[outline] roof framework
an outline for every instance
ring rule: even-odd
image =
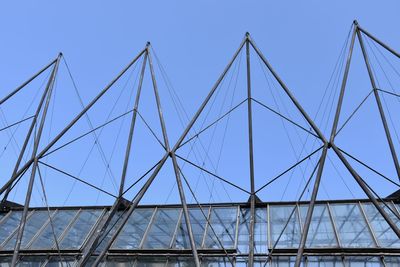
[[[355,238],[365,233],[367,228],[372,243],[366,245],[369,254],[400,253],[391,245],[383,247],[379,238],[388,231],[396,244],[400,236],[398,224],[400,216],[395,203],[384,201],[363,179],[348,160],[351,155],[337,146],[334,141],[338,131],[338,125],[355,42],[358,39],[387,141],[398,177],[400,180],[400,168],[397,155],[380,97],[378,91],[384,91],[377,86],[363,39],[366,36],[400,59],[399,54],[354,22],[340,93],[330,138],[326,137],[300,104],[247,33],[231,59],[199,108],[175,144],[171,147],[168,137],[159,93],[153,65],[150,43],[146,44],[145,48],[52,140],[43,149],[39,149],[43,129],[50,103],[53,89],[62,54],[19,87],[0,101],[0,105],[6,102],[47,69],[52,68],[47,84],[32,120],[29,130],[10,179],[0,189],[0,193],[3,197],[2,206],[7,209],[7,199],[10,192],[26,172],[31,172],[24,205],[19,212],[17,208],[5,214],[0,223],[6,224],[7,220],[16,214],[17,227],[2,242],[2,252],[8,256],[12,250],[11,266],[17,266],[21,255],[33,253],[30,249],[44,232],[48,234],[54,239],[53,246],[35,252],[51,252],[62,257],[72,254],[79,253],[78,266],[100,266],[105,258],[116,257],[130,253],[136,257],[147,253],[153,255],[174,255],[172,247],[177,241],[178,230],[185,232],[186,243],[183,252],[192,257],[193,265],[199,267],[206,256],[217,256],[224,257],[227,264],[234,266],[240,257],[245,255],[248,266],[253,266],[257,262],[272,262],[274,257],[290,256],[296,267],[300,266],[305,259],[304,254],[311,259],[312,253],[336,256],[344,253],[360,255],[359,249],[349,247],[342,243],[341,229],[350,219],[355,209],[359,211],[354,220],[363,220],[365,225]],[[92,228],[87,230],[85,241],[80,243],[79,247],[72,249],[63,247],[63,241],[74,224],[88,209],[70,210],[70,221],[66,222],[63,233],[56,235],[57,215],[67,211],[48,208],[46,212],[30,209],[30,203],[35,178],[39,177],[44,195],[46,196],[40,170],[41,164],[67,175],[74,179],[84,181],[40,160],[61,147],[53,148],[58,142],[139,59],[142,60],[139,82],[132,113],[122,172],[120,179],[118,194],[114,195],[86,182],[86,184],[115,198],[115,204],[102,210],[97,209],[98,217],[93,223]],[[247,98],[238,105],[247,104],[247,118],[250,191],[245,189],[178,154],[178,150],[234,110],[236,106],[192,137],[187,139],[189,133],[211,99],[218,90],[221,83],[242,50],[246,52],[246,64]],[[254,179],[253,126],[253,102],[263,106],[284,119],[319,139],[320,147],[260,188],[256,189]],[[133,250],[119,249],[116,245],[136,213],[146,210],[138,205],[168,159],[172,162],[181,203],[179,207],[168,209],[177,214],[164,216],[176,219],[168,246],[155,250],[147,249],[146,239],[151,233],[151,226],[159,217],[165,207],[152,208],[148,218],[148,223],[137,247]],[[142,86],[146,68],[150,71],[157,112],[162,133],[162,140],[158,140],[166,153],[139,181],[150,175],[132,200],[126,200],[124,195],[135,183],[126,189],[126,177],[137,118]],[[271,206],[258,202],[257,193],[280,177],[317,152],[321,154],[298,200],[287,211],[286,217],[282,219],[282,228],[275,241],[270,232],[275,225],[271,221]],[[236,212],[230,226],[226,226],[225,220],[218,225],[213,222],[223,214],[213,213],[219,206],[200,204],[176,159],[182,160],[249,195],[249,202],[229,207]],[[318,203],[317,197],[327,155],[330,150],[334,152],[368,198],[368,203],[348,202],[346,207],[351,206],[351,211],[343,219],[336,218],[332,206],[341,205],[337,203]],[[306,128],[265,105],[252,97],[250,51],[254,52],[272,75],[292,104],[301,114],[311,129]],[[334,243],[322,248],[308,245],[320,234],[313,227],[319,228],[322,222],[330,224]],[[256,228],[263,222],[268,226],[268,246],[263,253],[258,253]],[[41,212],[47,213],[48,218],[29,241],[24,241],[30,233],[28,229],[34,217]],[[287,241],[287,229],[296,233],[298,240],[289,247],[280,248],[279,242],[281,238]],[[246,227],[245,254],[237,252],[242,220]],[[301,198],[315,176],[311,199],[307,204],[301,204]],[[224,229],[236,229],[231,234],[235,236],[230,247],[226,242],[226,235],[219,233],[222,224]],[[34,144],[30,159],[21,167],[22,159],[31,138]],[[194,206],[187,204],[184,188],[184,183],[198,203]],[[202,221],[205,229],[202,240],[198,240],[198,221]],[[373,228],[377,219],[386,226],[382,233]],[[214,250],[207,246],[207,238],[211,239],[218,248]],[[258,215],[263,210],[269,215],[257,223]],[[81,136],[88,135],[104,125],[100,125]],[[15,246],[7,247],[7,242],[15,242]],[[178,250],[176,256],[182,255],[182,250]],[[298,225],[298,232],[292,224]],[[192,215],[195,209],[198,216]]]

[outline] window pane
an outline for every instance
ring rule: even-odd
[[[355,256],[353,257],[346,257],[345,259],[346,267],[384,267],[379,257],[365,256],[366,257],[360,256]]]
[[[207,248],[221,248],[218,241],[219,239],[225,248],[233,248],[235,244],[235,240],[237,219],[237,207],[231,207],[227,208],[212,208],[211,213],[210,221],[213,228],[216,234],[217,235],[215,235],[210,226],[207,227],[207,232],[204,246]]]
[[[254,235],[254,242],[255,246],[254,247],[255,253],[265,253],[267,249],[267,208],[259,208],[254,212],[256,213]],[[247,208],[240,209],[240,213],[238,237],[238,250],[242,253],[248,253],[249,249],[249,230],[250,210],[251,209]]]
[[[148,234],[144,243],[144,248],[156,249],[157,248],[170,248],[171,241],[176,228],[180,213],[180,209],[158,209],[156,213],[155,217]]]
[[[100,210],[83,210],[79,215],[77,219],[68,231],[68,232],[61,242],[59,247],[62,249],[79,249],[81,246],[87,235],[99,217],[102,211]]]
[[[330,218],[328,209],[327,205],[315,205],[312,217],[309,228],[309,233],[308,231],[306,246],[309,247],[335,247],[338,245],[336,239],[332,223]],[[308,210],[308,205],[301,205],[300,210],[301,218],[303,226],[304,226],[305,221]]]
[[[48,267],[72,267],[76,261],[77,260],[73,257],[69,256],[63,256],[62,255],[61,260],[59,256],[53,256],[55,257],[51,257],[48,262],[45,266]]]
[[[65,228],[69,225],[72,219],[73,219],[77,212],[76,210],[63,210],[65,211],[60,211],[56,213],[56,215],[52,218],[52,222],[53,226],[50,223],[49,223],[40,235],[32,244],[29,249],[50,249],[55,246],[54,235],[59,239],[60,235],[64,232]],[[53,227],[55,229],[53,234]]]
[[[137,261],[135,267],[163,267],[166,265],[167,259],[163,257],[141,257],[137,259]]]
[[[22,214],[22,212],[18,211],[13,211],[3,222],[0,226],[0,243],[3,243],[17,228],[20,222]]]
[[[372,203],[364,203],[363,206],[365,213],[377,240],[382,247],[400,247],[400,240],[392,229],[383,217]],[[400,223],[395,215],[388,209],[384,205],[380,205],[387,213],[394,222],[397,222],[397,226],[400,227]]]
[[[343,264],[341,257],[325,256],[310,256],[308,257],[307,258],[307,267],[344,267]]]
[[[155,209],[136,209],[132,214],[118,236],[115,242],[113,243],[112,248],[119,249],[131,249],[138,248],[143,237],[144,233],[147,228],[152,215]]]
[[[134,266],[134,259],[127,257],[108,257],[105,264],[106,267],[130,267]]]
[[[385,256],[384,260],[385,262],[386,267],[396,267],[400,266],[400,257],[390,256]]]
[[[48,220],[49,219],[49,215],[48,211],[40,210],[42,211],[34,211],[32,215],[27,220],[24,230],[21,243],[21,249],[25,249],[31,240],[38,232]],[[17,236],[17,232],[15,232],[12,237],[7,243],[4,247],[5,250],[10,250],[14,249],[16,241]],[[51,211],[51,215],[52,215],[54,211]]]
[[[200,208],[193,208],[189,209],[190,220],[191,224],[196,247],[201,247],[203,237],[207,221],[206,218],[209,212],[209,207],[202,206],[204,216]],[[175,244],[175,248],[184,248],[189,249],[190,247],[189,236],[187,232],[187,228],[186,223],[184,216],[183,215],[180,224],[178,228]]]
[[[343,247],[375,247],[372,237],[367,225],[358,205],[359,204],[352,204],[331,204],[332,215],[336,225],[340,241]]]
[[[117,211],[113,216],[110,221],[105,231],[106,235],[106,237],[102,239],[101,243],[96,247],[96,252],[100,252],[104,250],[107,245],[109,241],[112,237],[116,231],[121,225],[123,221],[126,217],[127,215],[125,211]]]
[[[28,267],[41,267],[42,265],[46,260],[46,258],[45,257],[37,256],[22,256],[24,257],[20,257],[19,261],[17,264],[18,267],[23,267],[21,266]]]
[[[274,246],[278,239],[279,238],[279,240],[275,248],[297,248],[299,245],[300,237],[301,235],[299,222],[298,217],[298,212],[297,207],[294,213],[290,216],[293,211],[294,206],[280,206],[270,205],[270,219],[271,241],[271,246]],[[285,224],[289,221],[289,222],[285,229]]]

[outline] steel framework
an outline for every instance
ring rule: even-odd
[[[303,253],[313,253],[306,246],[309,231],[324,168],[326,157],[330,150],[334,152],[399,239],[400,229],[386,209],[382,200],[357,172],[347,158],[354,158],[335,144],[335,138],[338,132],[338,125],[356,38],[358,39],[375,98],[395,169],[400,181],[400,166],[380,97],[376,82],[364,44],[364,35],[371,39],[398,58],[400,54],[362,28],[354,21],[352,31],[350,45],[330,137],[328,140],[313,120],[304,109],[274,69],[248,33],[246,33],[238,48],[199,108],[174,145],[170,146],[168,135],[154,69],[150,43],[147,43],[145,47],[76,117],[41,150],[39,150],[40,141],[62,54],[1,100],[0,105],[6,102],[47,69],[52,68],[45,90],[38,105],[11,176],[0,189],[0,195],[3,195],[2,206],[6,209],[8,195],[15,185],[26,172],[30,171],[30,177],[12,259],[12,267],[17,265],[35,178],[40,172],[39,164],[43,164],[51,168],[58,169],[41,161],[43,157],[52,153],[54,146],[95,104],[139,59],[143,59],[137,91],[131,117],[130,125],[118,195],[112,195],[115,199],[114,203],[102,220],[96,227],[80,252],[82,256],[79,261],[79,266],[85,266],[95,256],[94,266],[98,266],[110,250],[111,246],[126,224],[132,214],[166,162],[169,158],[172,162],[182,209],[190,244],[191,252],[195,266],[200,267],[200,255],[207,255],[206,251],[199,252],[196,244],[184,188],[184,182],[190,190],[191,194],[196,198],[178,163],[178,158],[230,185],[239,189],[249,195],[249,205],[250,209],[249,230],[248,266],[254,266],[255,253],[254,246],[256,208],[263,205],[257,203],[257,193],[283,175],[317,152],[322,153],[304,189],[308,186],[315,173],[315,180],[304,223],[298,249],[289,253],[296,253],[295,267],[299,267],[303,260]],[[247,103],[248,154],[250,163],[249,174],[250,191],[245,189],[181,156],[177,152],[179,148],[191,140],[185,139],[219,87],[222,81],[243,49],[245,49],[246,63],[247,98],[208,126],[196,134],[196,137],[242,104]],[[301,114],[310,128],[309,130],[269,107],[265,107],[279,116],[319,139],[320,147],[260,188],[255,189],[253,141],[253,102],[263,105],[252,97],[252,86],[250,56],[251,50],[255,53],[274,78],[293,105]],[[149,68],[158,117],[163,137],[161,143],[165,150],[163,157],[141,179],[150,174],[148,178],[133,199],[128,200],[124,198],[128,165],[131,154],[136,122],[142,89],[146,68]],[[21,161],[36,125],[39,129],[34,137],[34,146],[30,159],[21,167]],[[224,247],[210,225],[222,249],[219,254],[231,257],[231,253]],[[269,259],[275,255],[279,255],[283,252],[274,246],[269,255]],[[200,203],[197,204],[209,225],[210,218],[204,211]],[[87,184],[97,189],[109,193],[95,186]],[[302,197],[294,203],[298,206]],[[81,178],[64,173],[75,179]],[[112,224],[116,219],[119,224]],[[95,131],[97,127],[85,134]],[[121,216],[117,211],[122,209]],[[296,206],[290,216],[295,213]],[[396,212],[395,217],[400,218]],[[233,267],[233,261],[229,260]]]

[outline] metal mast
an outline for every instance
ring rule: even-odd
[[[12,267],[16,266],[18,259],[20,249],[26,221],[31,197],[38,163],[37,153],[45,121],[53,90],[57,72],[62,55],[61,52],[58,57],[54,66],[45,90],[43,94],[31,125],[36,125],[36,122],[41,112],[41,118],[38,130],[35,136],[33,149],[31,159],[33,163],[30,177],[26,197],[24,207],[18,230],[14,252],[11,265]],[[45,102],[45,105],[42,111],[42,106]],[[30,136],[31,132],[30,130],[28,137]],[[33,130],[33,127],[30,128]]]

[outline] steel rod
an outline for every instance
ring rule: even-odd
[[[390,47],[374,36],[364,29],[362,27],[358,26],[358,29],[370,38],[376,42],[384,48],[390,52],[397,57],[400,58],[400,54]]]
[[[137,112],[139,105],[141,92],[146,65],[148,55],[147,51],[144,55],[139,81],[137,92],[132,115],[130,127],[127,144],[126,146],[125,157],[122,172],[119,191],[119,195],[117,196],[121,197],[123,193],[127,171],[128,166],[132,147],[132,143],[134,132],[136,121]]]
[[[218,175],[217,175],[206,169],[181,156],[180,156],[177,154],[175,154],[177,158],[178,158],[195,167],[220,180],[250,195],[251,193],[245,189],[225,179]]]
[[[2,99],[0,101],[0,105],[1,105],[17,93],[28,84],[41,74],[56,62],[58,57],[55,59],[43,68],[40,70],[30,78],[18,87],[15,89]]]
[[[252,110],[252,106],[251,81],[251,74],[250,51],[250,37],[249,33],[246,33],[246,65],[247,87],[247,100],[248,130],[248,138],[249,162],[250,194],[250,209],[249,232],[249,253],[248,266],[253,267],[254,265],[254,236],[255,214],[255,197],[256,199],[254,180],[254,156],[253,141]]]
[[[37,156],[39,159],[68,131],[91,107],[106,93],[123,74],[141,57],[143,53],[145,53],[146,49],[144,49],[115,77],[89,104],[60,132],[52,141],[49,142],[49,143],[43,150],[39,152]],[[11,185],[24,170],[30,167],[33,162],[33,159],[31,159],[22,166],[16,173],[13,177],[12,177],[1,187],[0,191],[0,195]]]
[[[349,51],[347,57],[346,64],[343,76],[338,102],[334,119],[333,125],[331,131],[330,142],[333,142],[334,138],[335,138],[339,120],[341,110],[345,92],[351,62],[354,46],[356,35],[357,29],[357,25],[355,22],[353,26],[353,31],[349,48]]]
[[[122,220],[121,224],[115,230],[114,234],[112,238],[116,238],[116,237],[120,232],[130,216],[136,208],[138,204],[152,183],[166,161],[170,155],[170,151],[167,151],[151,175],[145,183],[138,192],[132,201],[130,207],[126,212],[126,216]],[[241,50],[245,43],[245,38],[241,43],[239,47],[219,78],[194,116],[174,146],[171,151],[175,152],[186,136],[189,132],[214,93],[233,63],[237,56]],[[89,260],[94,248],[92,245],[84,254],[80,262],[80,266],[84,264]],[[98,240],[104,231],[99,230],[96,234],[96,239]],[[146,49],[142,51],[140,55],[146,51],[147,51],[147,47]]]
[[[315,123],[303,108],[294,96],[286,85],[281,79],[272,67],[268,61],[259,49],[251,39],[249,41],[251,45],[274,77],[288,96],[299,111],[316,133],[324,144],[328,142],[327,141],[323,134],[320,130]]]
[[[171,152],[170,156],[172,160],[178,188],[180,197],[181,203],[183,207],[183,212],[185,219],[190,242],[193,255],[194,262],[196,267],[200,267],[200,262],[197,250],[190,220],[190,217],[183,188],[178,165],[175,154],[175,152]],[[155,96],[161,125],[165,144],[167,151],[170,151],[169,141],[166,129],[165,121],[164,121],[161,103],[159,95],[153,67],[152,58],[149,52],[149,61],[150,71],[152,79],[154,92]]]
[[[315,181],[311,198],[307,212],[306,219],[305,219],[303,231],[301,237],[299,247],[297,253],[295,264],[294,267],[299,267],[301,263],[302,260],[309,229],[310,226],[313,213],[316,200],[318,193],[319,188],[324,167],[324,164],[326,159],[328,147],[328,144],[326,144],[323,149],[321,156]]]
[[[365,49],[365,48],[360,31],[358,29],[357,34],[358,38],[364,59],[368,72],[371,84],[372,85],[374,94],[379,111],[381,119],[385,132],[387,140],[390,150],[394,164],[398,177],[399,181],[400,179],[400,166],[396,151],[393,142],[387,122],[386,117],[384,112],[379,94],[377,88],[375,80],[370,63],[369,58]]]
[[[35,135],[34,146],[32,152],[32,159],[34,160],[29,181],[28,186],[24,207],[21,217],[17,235],[16,240],[14,251],[11,264],[12,267],[15,267],[18,261],[19,257],[19,252],[21,245],[24,230],[28,213],[28,210],[32,194],[33,187],[38,163],[37,153],[45,122],[47,113],[51,98],[55,82],[56,74],[57,73],[62,54],[59,55],[53,69],[44,93],[42,97],[42,100],[46,99],[45,102],[42,113],[40,123],[37,134]],[[36,120],[40,112],[40,111],[36,114],[35,118]],[[43,103],[43,101],[40,102]]]
[[[335,144],[331,144],[332,149],[333,149],[339,158],[362,189],[383,217],[399,238],[400,238],[400,231],[396,224],[394,223],[390,217],[382,208],[379,204],[379,203],[373,195],[372,193],[362,180],[362,179],[343,155],[341,151],[337,148]]]

